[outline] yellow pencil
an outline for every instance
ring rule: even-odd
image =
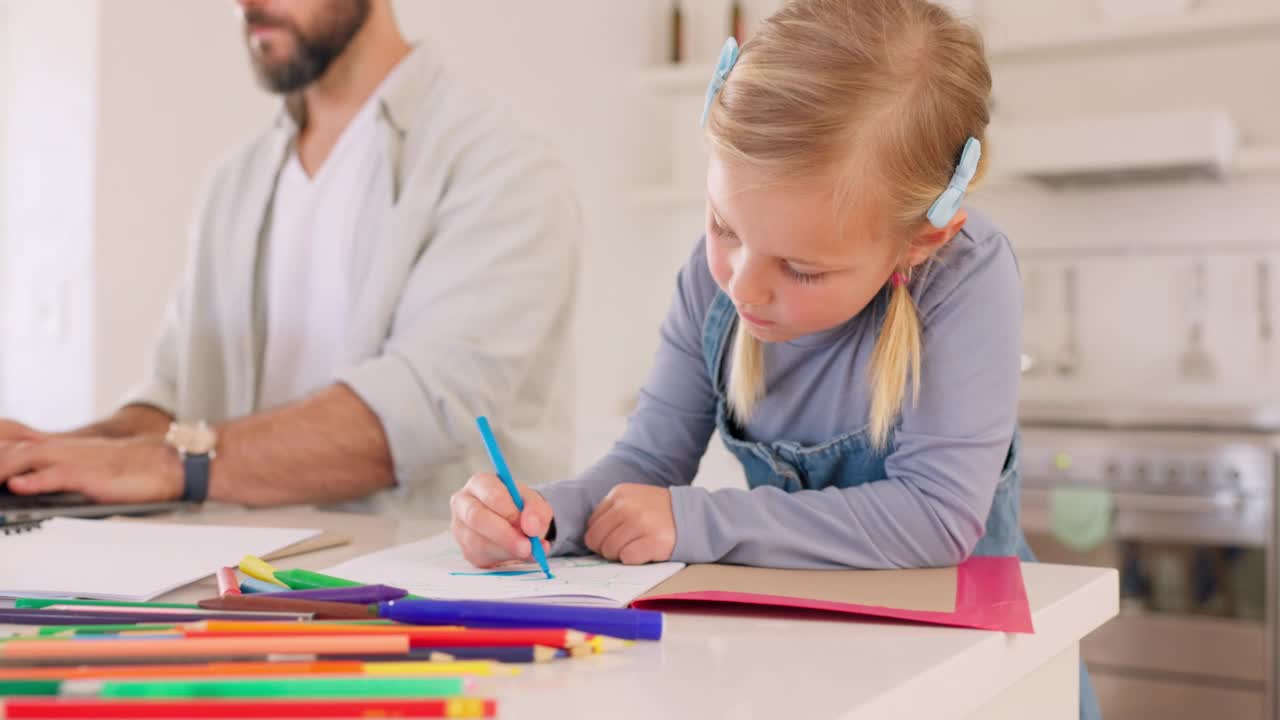
[[[240,571],[251,577],[261,581],[271,583],[287,589],[288,585],[275,578],[275,568],[265,561],[255,556],[247,555],[241,561],[239,565]]]

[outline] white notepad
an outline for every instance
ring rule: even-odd
[[[54,517],[33,530],[12,535],[0,535],[0,597],[82,598],[134,601],[149,600],[214,573],[218,567],[237,565],[245,554],[264,555],[320,534],[320,530],[244,527],[142,522],[123,522]]]
[[[444,533],[425,540],[398,546],[350,560],[322,572],[362,583],[390,585],[406,589],[412,594],[435,599],[496,600],[621,607],[678,572],[685,565],[675,562],[630,566],[606,561],[597,556],[549,558],[549,563],[555,579],[547,580],[534,562],[510,565],[496,569],[509,575],[489,574],[470,565],[462,556],[451,535]]]

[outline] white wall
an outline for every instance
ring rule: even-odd
[[[95,280],[93,315],[83,318],[98,330],[91,413],[107,413],[129,387],[139,381],[148,362],[163,307],[175,286],[186,257],[188,226],[200,188],[213,164],[268,123],[277,104],[254,85],[231,0],[111,0],[99,4],[95,194],[96,232],[92,275]]]
[[[74,216],[20,165],[14,165],[11,204],[26,206],[36,195],[62,221],[75,216],[86,226],[75,252],[38,243],[49,223],[29,212],[9,229],[13,249],[0,256],[11,275],[4,345],[0,415],[14,415],[52,428],[72,425],[108,411],[145,368],[163,307],[186,257],[187,224],[209,165],[270,121],[277,101],[254,87],[228,0],[78,0],[10,0],[22,46],[14,48],[15,91],[5,99],[15,126],[7,147],[22,145],[18,160],[44,164],[47,153],[20,133],[43,133],[67,161],[79,163],[84,194]],[[405,34],[436,46],[458,72],[510,111],[513,119],[549,139],[571,170],[582,204],[586,232],[577,334],[578,404],[584,417],[616,417],[645,372],[673,272],[697,234],[691,227],[674,252],[655,253],[667,233],[654,231],[632,212],[630,189],[666,171],[669,161],[651,129],[666,121],[660,103],[636,88],[636,71],[661,57],[661,12],[628,0],[548,0],[535,5],[478,0],[463,2],[396,2]],[[43,263],[55,266],[55,278],[79,294],[79,304],[58,306],[61,334],[32,347],[33,297],[48,281],[36,270]],[[77,127],[58,132],[48,118],[55,109],[40,93],[55,93],[64,102],[80,102]],[[73,25],[85,38],[69,56],[65,41]],[[50,66],[72,77],[50,88]]]
[[[3,52],[9,74],[0,157],[8,184],[0,210],[0,415],[16,415],[50,427],[80,423],[106,411],[144,369],[161,313],[185,258],[187,226],[199,188],[212,162],[270,121],[277,103],[254,86],[228,0],[0,0],[9,15],[11,46]],[[665,61],[670,0],[543,0],[532,4],[497,0],[395,0],[406,33],[438,47],[457,71],[510,110],[512,118],[550,139],[572,172],[581,198],[586,232],[576,340],[580,424],[607,437],[646,371],[675,270],[700,232],[698,112],[704,79],[727,30],[727,0],[683,0],[690,79],[676,96],[655,93],[643,72]],[[1280,57],[1275,34],[1248,32],[1224,42],[1157,43],[996,59],[998,113],[1013,120],[1036,120],[1073,113],[1165,108],[1221,102],[1231,106],[1248,141],[1280,144],[1276,94],[1263,92]],[[1132,227],[1121,196],[1100,190],[1109,203],[1044,192],[988,198],[1027,250],[1062,227]],[[955,0],[984,21],[997,43],[1087,24],[1088,4],[1056,0],[1028,13],[1020,0]],[[637,188],[665,184],[694,191],[673,203],[637,202]],[[745,2],[750,23],[777,7],[780,0]],[[1205,0],[1198,7],[1256,6],[1268,0]],[[1108,208],[1100,215],[1079,219],[1081,205]],[[1224,232],[1238,234],[1226,208]],[[1163,199],[1143,201],[1158,210]]]
[[[8,113],[4,112],[4,105],[0,105],[0,289],[7,284],[5,259],[7,245],[5,241],[6,193],[5,185],[6,177],[5,167],[6,147],[6,121]],[[10,56],[8,8],[4,3],[0,3],[0,98],[8,98]],[[10,318],[5,311],[6,303],[4,294],[0,291],[0,347],[2,349],[5,339],[12,338],[14,334],[9,328]],[[0,379],[5,375],[4,367],[5,353],[0,349]],[[4,408],[4,383],[0,381],[0,408]]]
[[[0,341],[0,395],[7,408],[21,410],[24,418],[38,425],[58,427],[91,414],[93,402],[94,329],[90,320],[95,281],[91,268],[93,250],[96,97],[97,5],[76,0],[41,0],[37,2],[12,2],[5,8],[9,42],[3,62],[7,67],[2,161],[6,181],[0,218],[0,313],[4,334]]]

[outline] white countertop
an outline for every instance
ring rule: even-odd
[[[497,697],[502,718],[582,717],[635,718],[963,718],[986,706],[1012,685],[1076,645],[1080,638],[1116,614],[1118,607],[1118,574],[1112,569],[1026,564],[1022,567],[1037,633],[1029,636],[864,619],[851,620],[760,614],[699,615],[669,612],[663,641],[640,644],[621,652],[531,666],[520,677],[486,680],[479,691]],[[196,522],[328,528],[357,539],[349,545],[280,561],[283,566],[319,569],[393,543],[404,542],[439,532],[439,526],[412,526],[371,517],[299,512],[233,511],[186,516]],[[162,598],[184,601],[214,595],[211,578]]]

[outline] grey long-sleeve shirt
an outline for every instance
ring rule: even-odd
[[[685,562],[721,562],[780,567],[917,567],[955,564],[969,555],[980,538],[1015,428],[1020,365],[1022,306],[1016,261],[1008,239],[989,220],[972,210],[965,226],[910,286],[922,321],[922,382],[918,406],[906,402],[895,432],[895,447],[885,460],[886,479],[856,486],[789,493],[777,488],[708,490],[690,485],[715,427],[715,395],[701,348],[704,320],[716,290],[701,241],[678,275],[675,296],[664,323],[654,364],[624,436],[603,459],[575,479],[538,488],[553,506],[557,535],[551,551],[556,554],[587,553],[582,541],[590,511],[619,483],[637,483],[670,487],[677,537],[672,559]],[[871,389],[866,377],[878,329],[870,307],[838,328],[765,347],[767,393],[744,430],[746,440],[818,444],[867,424]]]

